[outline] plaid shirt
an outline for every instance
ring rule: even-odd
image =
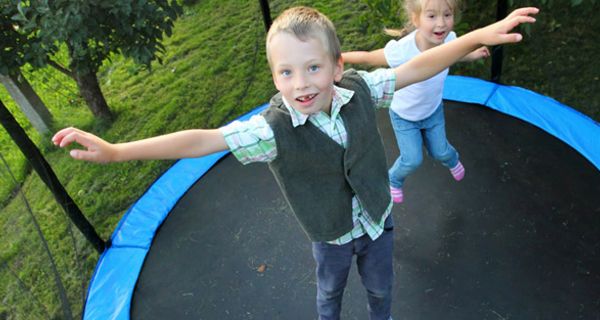
[[[243,165],[254,162],[270,162],[277,157],[276,141],[272,130],[262,115],[256,115],[245,121],[235,121],[225,126],[220,129],[230,150]],[[348,103],[355,92],[335,86],[330,116],[324,112],[308,115],[303,114],[290,107],[289,103],[283,99],[285,106],[289,110],[292,122],[294,127],[302,125],[309,121],[339,144],[345,148],[347,144],[347,133],[342,119],[339,115],[341,108]],[[368,234],[371,239],[375,240],[382,234],[385,220],[390,214],[392,207],[392,201],[380,221],[373,221],[361,204],[356,195],[352,200],[352,214],[354,227],[351,231],[328,243],[342,245],[362,236]],[[371,97],[376,108],[389,108],[392,100],[395,88],[395,75],[390,69],[379,69],[369,73],[362,71],[357,71],[367,84],[371,92]]]

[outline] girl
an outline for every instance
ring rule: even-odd
[[[463,179],[465,170],[454,147],[448,142],[446,136],[442,100],[443,85],[448,72],[448,68],[429,79],[406,87],[395,92],[390,110],[390,116],[401,154],[389,170],[391,195],[395,203],[403,202],[403,193],[402,188],[405,178],[422,163],[422,147],[423,141],[429,154],[448,168],[456,182]],[[346,52],[342,54],[345,63],[395,67],[404,63],[422,52],[455,39],[457,35],[452,31],[454,24],[454,17],[458,10],[458,0],[405,0],[404,9],[409,20],[403,30],[386,30],[387,35],[400,36],[400,40],[390,40],[384,48],[369,52],[363,51]],[[490,56],[487,47],[482,47],[465,56],[459,61],[472,61]]]

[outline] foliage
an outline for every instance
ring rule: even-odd
[[[16,32],[11,21],[12,20],[13,12],[4,3],[0,8],[0,47],[3,48],[0,52],[0,74],[7,74],[16,67],[19,67],[26,63],[21,51],[34,51],[37,46],[34,42],[28,42],[26,35]],[[31,63],[36,63],[32,59]]]
[[[21,66],[27,63],[35,68],[41,68],[48,64],[56,68],[76,80],[81,94],[94,115],[105,120],[112,120],[113,116],[106,102],[99,85],[96,74],[103,62],[113,53],[118,53],[130,58],[146,67],[150,67],[152,61],[156,59],[160,60],[160,54],[164,54],[164,48],[161,42],[163,34],[170,35],[176,18],[181,12],[181,7],[176,0],[164,1],[131,0],[127,1],[37,1],[5,0],[1,4],[0,11],[3,17],[11,17],[2,23],[3,37],[0,41],[7,48],[0,62],[0,71],[16,74]],[[53,57],[64,43],[69,56],[68,68],[56,63]]]
[[[176,18],[181,12],[181,8],[176,1],[150,1],[140,0],[118,1],[36,1],[4,0],[0,9],[3,18],[1,43],[5,50],[3,58],[0,62],[0,68],[3,72],[15,70],[27,63],[35,67],[43,67],[59,49],[58,44],[65,43],[68,48],[70,59],[69,67],[80,73],[96,72],[106,58],[112,53],[119,53],[147,66],[156,58],[158,53],[164,53],[164,47],[160,42],[163,34],[170,35]]]
[[[371,25],[376,28],[369,28],[368,32],[380,32],[385,28],[400,28],[405,24],[407,17],[405,17],[405,13],[402,6],[402,1],[394,0],[365,0],[364,2],[369,10],[363,11],[360,20],[363,24],[367,20],[374,22]]]

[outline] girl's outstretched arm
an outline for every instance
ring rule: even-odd
[[[535,22],[535,18],[531,16],[538,13],[539,9],[532,7],[523,8],[517,9],[504,19],[477,30],[468,33],[452,41],[425,51],[407,62],[395,68],[394,71],[396,75],[396,90],[404,87],[413,83],[422,81],[429,78],[450,66],[469,53],[482,46],[490,46],[508,43],[514,43],[522,40],[522,35],[518,33],[508,33],[514,28],[523,23],[531,23]]]
[[[372,51],[354,51],[346,52],[342,53],[344,63],[357,64],[365,64],[373,66],[383,66],[387,67],[388,65],[387,61],[384,54],[384,49],[379,49]]]
[[[225,150],[228,148],[223,136],[218,129],[204,130],[187,130],[136,141],[112,144],[90,133],[76,128],[71,127],[60,130],[52,138],[53,143],[62,148],[76,142],[84,149],[72,149],[69,154],[75,159],[101,163],[133,160],[176,159],[197,157]]]

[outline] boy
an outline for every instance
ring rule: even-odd
[[[521,41],[521,35],[506,33],[519,24],[536,20],[529,16],[538,12],[535,8],[518,9],[502,21],[472,32],[445,45],[430,50],[393,70],[378,70],[372,73],[349,71],[344,74],[340,46],[333,25],[325,16],[310,8],[297,7],[286,10],[274,22],[267,36],[267,55],[274,83],[279,93],[272,98],[270,107],[263,113],[244,122],[237,121],[218,129],[206,130],[188,130],[132,142],[111,144],[91,134],[75,128],[62,129],[53,138],[53,142],[62,148],[76,141],[87,150],[71,150],[70,155],[76,159],[98,162],[107,162],[148,159],[172,159],[201,156],[228,149],[244,164],[258,161],[267,162],[294,214],[313,243],[313,255],[316,262],[317,286],[317,310],[320,319],[339,319],[342,297],[353,255],[357,255],[358,270],[368,294],[369,315],[371,319],[390,319],[392,283],[392,252],[393,236],[390,212],[392,208],[385,157],[374,119],[374,108],[389,106],[394,91],[409,84],[423,80],[441,71],[469,52],[481,46]]]

